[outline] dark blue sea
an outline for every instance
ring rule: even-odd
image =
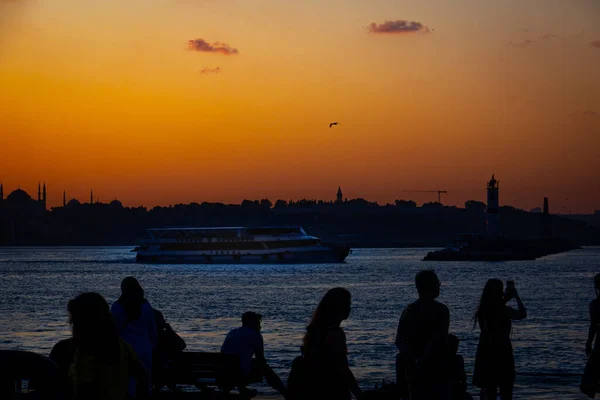
[[[341,286],[348,288],[354,297],[351,316],[343,325],[347,335],[351,366],[361,386],[367,390],[383,380],[394,380],[395,332],[402,309],[416,298],[413,275],[421,269],[435,268],[442,282],[440,301],[448,305],[451,313],[451,331],[461,339],[460,351],[464,356],[470,381],[479,330],[473,328],[472,318],[482,289],[488,278],[513,279],[528,310],[528,319],[513,323],[512,339],[517,366],[516,399],[571,399],[584,398],[577,390],[586,359],[584,349],[588,324],[588,303],[594,296],[592,278],[600,269],[600,248],[590,248],[547,257],[534,261],[510,262],[462,262],[428,263],[419,260],[431,249],[356,249],[343,264],[301,265],[150,265],[136,264],[130,247],[69,247],[65,248],[0,248],[0,347],[35,351],[47,355],[54,344],[70,334],[66,311],[67,301],[82,291],[98,291],[111,303],[118,297],[121,278],[131,275],[139,279],[151,304],[163,312],[167,320],[186,341],[190,350],[218,351],[227,331],[239,325],[240,314],[249,309],[263,314],[263,333],[267,358],[276,371],[286,379],[292,359],[298,355],[304,330],[319,299],[330,287]],[[259,385],[260,396],[274,396],[274,391]],[[472,386],[468,389],[474,394],[478,391]]]

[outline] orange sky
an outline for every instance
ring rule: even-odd
[[[19,186],[33,194],[40,179],[49,185],[49,205],[60,205],[64,188],[70,197],[88,200],[90,187],[102,201],[118,198],[126,205],[159,205],[195,201],[240,202],[243,198],[298,199],[303,197],[333,199],[339,184],[347,197],[363,197],[383,203],[410,197],[420,202],[435,200],[436,195],[404,193],[403,189],[447,189],[444,203],[462,205],[466,199],[485,199],[484,183],[493,172],[501,180],[501,202],[528,209],[541,205],[543,196],[549,196],[552,212],[590,212],[600,207],[600,54],[600,4],[597,0],[459,1],[431,0],[311,0],[293,3],[276,0],[105,0],[98,2],[74,0],[0,0],[0,176],[6,194]],[[203,41],[190,50],[188,41],[198,39]],[[369,24],[376,23],[379,32],[368,32]],[[342,126],[327,128],[331,121],[339,121]]]

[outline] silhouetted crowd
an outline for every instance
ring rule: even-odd
[[[351,314],[351,293],[343,288],[333,288],[326,293],[317,306],[303,338],[301,353],[293,361],[286,386],[269,365],[264,354],[264,344],[261,332],[262,315],[249,311],[242,315],[241,326],[230,331],[223,342],[221,353],[235,355],[239,363],[239,377],[234,384],[242,397],[251,398],[257,395],[257,391],[246,386],[264,380],[287,400],[347,400],[353,396],[360,398],[467,400],[473,398],[467,391],[467,381],[463,357],[458,354],[459,338],[449,332],[450,313],[448,307],[436,300],[440,293],[441,283],[433,270],[423,270],[415,276],[418,298],[404,309],[399,320],[395,343],[398,350],[396,358],[396,383],[386,391],[362,391],[349,367],[346,335],[340,324]],[[136,278],[128,277],[121,282],[121,297],[111,305],[98,293],[82,293],[69,302],[67,308],[73,336],[54,345],[49,359],[33,353],[2,350],[0,354],[0,395],[13,394],[19,389],[1,377],[22,365],[36,366],[41,372],[31,385],[40,388],[40,394],[49,386],[56,389],[51,398],[112,400],[147,399],[167,385],[173,392],[178,390],[164,376],[165,366],[186,348],[185,342],[169,325],[160,311],[153,309],[144,296],[144,291]],[[485,285],[473,321],[473,327],[479,326],[480,332],[473,374],[473,385],[480,388],[479,399],[512,399],[515,379],[515,362],[510,338],[512,321],[527,318],[526,310],[512,281],[508,281],[505,288],[503,282],[497,279],[489,279]],[[591,323],[586,348],[589,357],[580,388],[583,393],[593,399],[600,381],[600,273],[593,279],[597,297],[589,305]],[[516,304],[516,308],[507,305],[512,299]]]

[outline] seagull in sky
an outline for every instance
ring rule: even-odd
[[[336,125],[340,125],[339,122],[333,122],[329,124],[329,126],[330,128],[335,125],[338,126]]]

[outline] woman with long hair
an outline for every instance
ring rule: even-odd
[[[501,400],[511,400],[515,377],[515,368],[513,352],[510,336],[512,327],[512,320],[521,320],[527,317],[526,310],[512,281],[508,281],[506,291],[504,291],[502,280],[494,279],[489,279],[483,290],[478,308],[473,319],[475,327],[478,323],[480,327],[480,335],[477,350],[473,380],[473,384],[481,389],[480,394],[481,399],[495,399],[499,388]],[[514,298],[519,308],[515,309],[505,304]]]
[[[351,296],[349,291],[343,288],[333,288],[327,292],[318,305],[304,337],[303,353],[305,359],[307,376],[305,381],[307,386],[304,390],[305,396],[314,399],[348,400],[352,393],[357,397],[362,393],[353,374],[349,368],[345,333],[341,327],[341,323],[348,318],[351,310]]]
[[[67,303],[76,351],[69,373],[74,386],[73,392],[75,400],[86,399],[96,400],[123,399],[128,399],[130,377],[135,377],[141,385],[137,398],[148,398],[148,393],[144,388],[147,384],[147,373],[131,347],[118,337],[107,303],[101,295],[89,292],[81,294]]]
[[[112,304],[111,309],[111,313],[114,318],[118,335],[129,344],[132,346],[147,371],[152,371],[152,354],[157,342],[157,330],[153,310],[150,304],[144,297],[144,291],[138,281],[133,277],[125,277],[121,284],[121,295],[117,301]],[[135,382],[130,382],[130,394],[135,395]]]

